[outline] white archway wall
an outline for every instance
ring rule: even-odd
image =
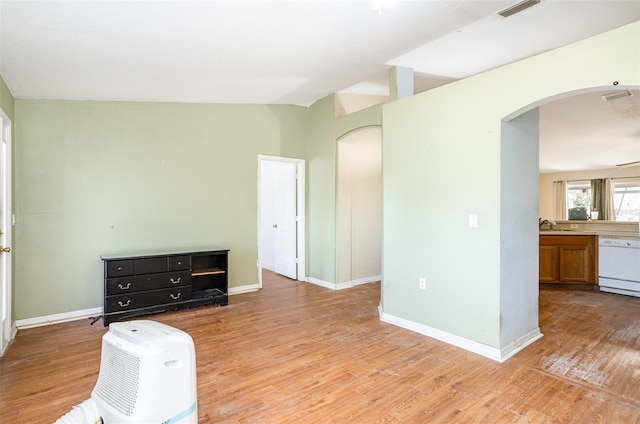
[[[355,284],[379,280],[381,272],[382,190],[381,129],[377,127],[354,131],[338,141],[338,159],[337,220],[338,284],[348,283]]]
[[[620,89],[640,85],[640,23],[637,22],[586,40],[389,104],[383,107],[383,193],[383,319],[429,334],[497,359],[515,343],[529,343],[520,339],[537,328],[537,322],[513,322],[501,313],[505,301],[526,302],[527,293],[517,294],[503,289],[512,283],[504,277],[503,236],[511,242],[536,243],[527,233],[510,233],[502,219],[501,198],[507,194],[502,187],[501,125],[505,117],[511,118],[533,109],[551,98],[578,90],[601,89],[618,80]],[[469,228],[468,221],[471,214],[478,216],[478,228]],[[418,277],[427,279],[427,290],[418,289]],[[533,229],[538,225],[536,220],[528,225]],[[507,299],[502,296],[522,296]]]
[[[541,337],[538,325],[538,241],[539,233],[537,224],[538,200],[539,140],[539,108],[535,108],[509,121],[503,121],[501,128],[501,162],[500,243],[500,315],[501,319],[500,338],[510,343],[526,335],[529,339]]]

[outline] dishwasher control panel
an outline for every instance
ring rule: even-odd
[[[640,248],[640,237],[628,236],[599,236],[599,246],[623,247],[636,248]]]

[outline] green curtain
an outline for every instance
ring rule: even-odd
[[[598,211],[598,220],[605,220],[609,218],[606,215],[608,208],[606,208],[606,190],[605,179],[591,179],[591,207],[592,211]]]

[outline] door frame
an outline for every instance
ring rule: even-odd
[[[0,170],[5,174],[0,178],[0,182],[5,187],[1,192],[3,198],[0,200],[3,204],[0,209],[3,215],[0,218],[1,228],[4,233],[2,237],[2,243],[6,246],[12,246],[12,233],[13,217],[12,208],[12,122],[0,107],[0,142],[6,142],[6,149],[4,155],[0,155],[4,161]],[[4,253],[0,253],[4,255],[3,261],[3,265],[0,269],[7,285],[3,288],[0,284],[1,295],[0,300],[0,356],[4,354],[5,350],[14,337],[16,332],[12,313],[12,286],[13,282],[12,273],[12,256]],[[6,317],[3,321],[2,317]]]
[[[296,165],[296,206],[297,210],[296,231],[296,237],[297,245],[296,249],[297,259],[297,281],[306,281],[306,240],[305,236],[306,232],[305,209],[305,160],[301,159],[263,155],[258,155],[258,177],[257,181],[258,209],[258,225],[257,229],[258,235],[258,256],[257,260],[258,270],[258,286],[260,290],[263,286],[262,277],[262,265],[260,261],[261,255],[261,213],[262,209],[261,200],[261,188],[262,165],[264,161],[281,162],[292,163]]]

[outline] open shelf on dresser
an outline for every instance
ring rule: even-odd
[[[208,269],[193,270],[191,274],[193,276],[211,275],[222,274],[226,273],[226,271],[218,268],[206,268]]]

